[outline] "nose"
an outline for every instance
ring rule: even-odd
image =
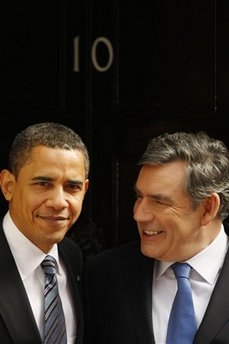
[[[50,193],[46,201],[46,206],[54,208],[56,210],[60,210],[67,207],[68,205],[68,203],[66,195],[62,187],[57,187],[54,189],[50,190]]]
[[[152,220],[152,219],[154,216],[152,207],[150,207],[146,199],[142,198],[137,200],[136,201],[134,205],[133,211],[133,215],[134,219],[136,222],[140,222]]]

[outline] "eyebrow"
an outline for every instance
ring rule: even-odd
[[[45,176],[37,176],[35,177],[34,177],[30,180],[35,181],[45,181],[49,182],[53,180],[53,178]],[[79,180],[73,180],[69,179],[68,181],[67,179],[67,183],[75,184],[76,185],[83,185],[83,182]]]

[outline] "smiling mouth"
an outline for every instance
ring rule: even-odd
[[[40,216],[42,219],[50,221],[64,221],[69,219],[69,217],[57,216]]]
[[[149,236],[155,236],[160,234],[161,233],[163,232],[161,231],[159,231],[147,230],[142,231],[145,232],[143,233]]]

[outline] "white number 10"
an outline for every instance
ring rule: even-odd
[[[111,42],[105,37],[101,36],[101,37],[96,38],[93,43],[91,49],[91,61],[95,69],[99,72],[104,72],[108,70],[111,66],[113,62],[113,48]],[[74,52],[73,61],[73,71],[75,72],[79,72],[80,70],[79,55],[79,36],[78,36],[73,39],[73,54]],[[97,57],[97,50],[98,44],[103,44],[106,46],[108,53],[108,59],[106,65],[101,66],[98,62]]]

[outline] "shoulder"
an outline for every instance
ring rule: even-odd
[[[111,249],[102,252],[98,254],[89,260],[86,265],[85,270],[85,281],[88,286],[92,285],[100,287],[107,284],[109,282],[116,285],[120,281],[128,280],[134,278],[134,276],[152,276],[153,259],[145,256],[141,253],[140,246],[140,242],[136,241]]]
[[[80,248],[76,243],[76,242],[71,239],[67,237],[65,237],[58,245],[59,252],[61,256],[64,260],[69,262],[72,265],[77,265],[80,269],[81,271],[83,262],[82,252]]]
[[[128,266],[132,265],[142,259],[143,255],[141,254],[139,241],[135,241],[118,247],[106,250],[98,254],[93,257],[87,262],[86,269],[93,271],[105,270],[109,271],[118,269],[120,272],[120,268],[124,269]]]
[[[138,254],[140,251],[140,245],[139,241],[135,241],[135,242],[128,243],[114,248],[104,250],[104,251],[94,256],[91,260],[92,261],[97,262],[95,261],[100,261],[126,256],[124,257],[134,254]]]

